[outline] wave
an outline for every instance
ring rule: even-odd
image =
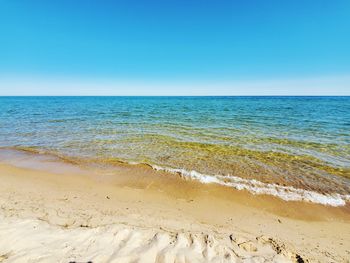
[[[235,176],[211,175],[203,174],[196,171],[188,171],[184,169],[168,168],[155,165],[150,166],[155,170],[160,171],[164,171],[169,173],[178,174],[183,177],[198,181],[205,184],[212,183],[234,188],[238,190],[246,190],[253,194],[262,194],[271,195],[282,199],[286,201],[302,201],[331,206],[343,206],[350,201],[350,195],[342,195],[337,193],[329,194],[324,194],[313,191],[295,188],[291,186],[281,186],[276,184],[264,183],[254,179],[246,179]]]
[[[115,160],[112,162],[106,162],[110,164],[123,163],[131,165],[137,165],[144,164],[157,171],[162,171],[173,174],[177,174],[184,178],[198,181],[205,184],[211,183],[233,188],[237,190],[246,190],[253,194],[266,195],[274,196],[286,201],[302,201],[325,205],[336,207],[346,205],[347,202],[350,202],[350,194],[338,194],[340,193],[325,194],[314,191],[296,188],[292,186],[283,186],[271,183],[264,183],[255,179],[245,179],[237,176],[229,175],[225,176],[221,175],[210,175],[201,173],[193,170],[189,171],[184,169],[164,167],[152,164],[113,159]],[[86,164],[99,163],[101,160],[92,159],[90,160],[65,156],[52,151],[45,150],[32,147],[0,147],[0,150],[12,150],[27,153],[52,156],[57,158],[62,161],[76,165],[83,163]]]

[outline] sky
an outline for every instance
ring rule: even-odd
[[[316,1],[306,0],[282,1],[170,0],[80,1],[0,0],[0,95],[350,95],[350,0]]]

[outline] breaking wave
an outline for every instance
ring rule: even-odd
[[[168,168],[155,165],[151,165],[153,169],[159,171],[163,171],[175,174],[179,174],[183,177],[198,181],[205,184],[212,183],[234,188],[238,190],[246,190],[253,194],[262,194],[271,195],[282,199],[286,201],[303,201],[332,206],[342,206],[346,205],[346,202],[350,201],[350,195],[342,195],[337,193],[329,194],[324,194],[308,190],[300,189],[290,186],[282,186],[275,184],[265,183],[252,179],[251,180],[229,175],[228,176],[218,175],[209,175],[200,173],[196,171],[188,171],[184,169]]]

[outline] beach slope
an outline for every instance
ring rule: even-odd
[[[181,180],[172,175],[156,172],[147,167],[139,167],[136,173],[129,167],[121,167],[119,180],[110,179],[106,173],[93,176],[67,169],[61,173],[40,169],[19,167],[6,163],[0,163],[0,262],[173,262],[347,262],[350,257],[350,222],[347,208],[334,208],[297,202],[286,202],[270,197],[254,196],[248,193],[216,186],[198,184],[194,182]],[[143,173],[147,173],[145,177],[139,177]],[[300,213],[300,208],[308,212]],[[166,185],[163,190],[159,185]]]

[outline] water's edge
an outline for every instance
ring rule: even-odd
[[[231,187],[237,190],[246,190],[253,194],[265,194],[274,196],[286,201],[303,201],[332,206],[343,206],[350,201],[350,195],[342,195],[337,193],[329,194],[323,194],[307,190],[295,188],[291,186],[282,186],[275,184],[267,184],[253,179],[251,180],[233,176],[212,175],[202,174],[196,171],[188,171],[184,169],[180,169],[166,168],[155,165],[152,165],[152,168],[158,171],[164,171],[181,175],[183,177],[198,181],[202,183],[213,183],[228,187]]]
[[[185,169],[177,168],[165,167],[153,164],[146,163],[130,162],[122,160],[114,160],[114,163],[108,163],[109,166],[115,166],[119,164],[125,164],[133,166],[141,165],[145,165],[156,171],[162,171],[167,173],[180,175],[180,177],[186,180],[193,180],[205,184],[215,184],[239,190],[244,190],[255,195],[270,195],[281,199],[285,201],[300,201],[336,207],[341,206],[345,206],[347,202],[350,202],[350,194],[329,193],[327,194],[309,190],[301,189],[290,186],[285,186],[269,183],[265,183],[255,179],[247,179],[236,176],[230,175],[223,176],[223,175],[204,174],[193,170],[191,171]],[[90,160],[64,156],[57,153],[46,151],[47,150],[19,147],[0,147],[0,161],[6,160],[5,162],[10,160],[12,164],[16,164],[16,158],[13,158],[17,153],[27,155],[35,155],[28,158],[43,157],[48,157],[44,161],[58,160],[75,165],[84,164],[82,165],[105,165],[107,164],[96,160]],[[16,154],[13,157],[7,152],[12,152]],[[7,155],[5,158],[3,154]]]

